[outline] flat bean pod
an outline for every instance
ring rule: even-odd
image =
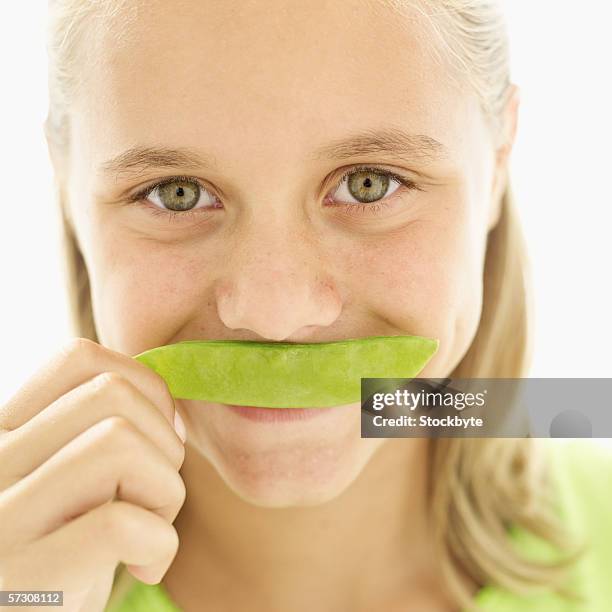
[[[294,343],[214,340],[206,341],[186,341],[151,349],[136,356],[137,360],[156,371],[166,382],[173,397],[249,406],[279,408],[326,407],[358,402],[361,396],[361,378],[415,378],[438,349],[438,340],[417,336],[379,336],[320,343]]]

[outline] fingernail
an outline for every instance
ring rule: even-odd
[[[186,440],[186,427],[184,422],[178,411],[179,410],[175,410],[174,421],[174,426],[178,436],[179,436],[184,443]]]

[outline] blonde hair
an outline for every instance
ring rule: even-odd
[[[477,609],[461,576],[466,573],[476,585],[494,584],[526,596],[547,587],[570,599],[580,599],[563,585],[567,573],[583,551],[565,530],[555,510],[551,477],[539,442],[533,439],[440,438],[430,441],[429,503],[434,524],[441,571],[451,594],[463,608]],[[510,186],[503,193],[500,218],[488,236],[483,283],[483,305],[479,327],[470,347],[450,377],[456,378],[519,378],[527,375],[531,352],[531,307],[529,269],[524,242]],[[427,0],[409,4],[428,16],[455,66],[479,97],[495,134],[502,126],[501,120],[510,84],[508,43],[503,16],[497,2],[484,0]],[[78,32],[93,6],[104,11],[113,3],[95,0],[52,0],[50,26],[50,106],[47,129],[60,147],[68,126],[67,92],[74,83],[75,75],[71,72]],[[65,214],[61,186],[58,198],[63,211],[68,286],[75,334],[97,341],[87,269],[71,224]],[[565,553],[554,561],[542,562],[526,558],[507,540],[510,528],[522,528]],[[380,0],[404,10],[409,0]]]

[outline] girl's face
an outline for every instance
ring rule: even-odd
[[[446,377],[466,353],[479,323],[486,236],[495,218],[501,171],[485,119],[474,94],[457,89],[444,51],[425,18],[415,11],[400,12],[384,3],[361,0],[257,3],[228,0],[145,1],[129,3],[111,15],[93,15],[80,42],[79,87],[71,106],[70,149],[65,175],[69,211],[89,272],[96,326],[102,344],[131,355],[159,345],[194,339],[230,339],[313,343],[377,335],[416,334],[440,339],[440,349],[421,376]],[[339,494],[360,472],[384,439],[361,439],[359,404],[321,410],[311,419],[269,423],[250,420],[219,404],[179,400],[177,404],[186,421],[190,445],[207,457],[234,492],[255,504],[274,506],[320,503]]]

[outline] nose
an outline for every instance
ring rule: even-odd
[[[233,330],[245,329],[271,341],[295,341],[312,332],[312,328],[329,326],[338,318],[342,308],[342,300],[317,251],[316,241],[308,242],[285,229],[270,227],[264,228],[260,225],[256,233],[252,227],[248,236],[242,235],[226,261],[223,277],[219,277],[215,289],[217,308],[220,319],[226,327]]]

